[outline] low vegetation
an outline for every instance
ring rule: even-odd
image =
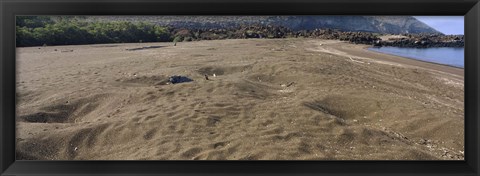
[[[150,42],[158,42],[173,41],[170,33],[166,27],[146,23],[118,22],[82,22],[72,18],[62,18],[54,20],[48,17],[40,16],[26,16],[22,17],[17,17],[16,26],[16,43],[18,47],[27,46],[56,45],[87,44],[112,43]]]

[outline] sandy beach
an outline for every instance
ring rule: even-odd
[[[357,45],[335,40],[303,39],[287,39],[236,39],[203,41],[171,43],[136,43],[33,47],[17,48],[17,132],[16,157],[20,160],[464,160],[464,69],[424,62],[368,51],[365,45]],[[171,75],[184,75],[194,81],[176,84],[166,84]]]

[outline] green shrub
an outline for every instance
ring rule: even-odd
[[[186,37],[182,40],[185,42],[187,42],[192,41],[192,38],[190,37]]]
[[[167,28],[151,24],[143,23],[119,22],[80,22],[73,18],[61,18],[61,20],[54,21],[49,18],[45,17],[40,18],[36,17],[27,16],[22,18],[17,17],[16,38],[16,42],[17,46],[39,46],[44,44],[51,45],[89,44],[104,43],[132,43],[141,41],[144,42],[161,42],[172,41],[171,36]]]
[[[178,36],[174,38],[173,41],[174,42],[179,42],[183,41],[183,38],[180,36]]]

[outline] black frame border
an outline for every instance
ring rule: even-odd
[[[1,28],[0,37],[1,42],[0,51],[1,56],[0,65],[0,175],[139,175],[297,175],[453,175],[478,176],[480,167],[479,112],[479,80],[480,38],[480,5],[479,0],[327,0],[222,0],[103,0],[0,0],[0,24]],[[15,15],[465,15],[465,155],[465,161],[15,161]]]

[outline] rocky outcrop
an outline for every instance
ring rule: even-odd
[[[404,34],[405,37],[397,38],[393,38],[383,41],[379,42],[381,46],[386,46],[407,47],[415,47],[419,48],[434,47],[464,47],[464,36],[462,35],[446,35],[426,34]]]
[[[297,31],[281,26],[265,25],[258,24],[254,25],[244,25],[236,28],[202,29],[171,29],[172,36],[179,39],[175,41],[217,40],[220,39],[235,39],[258,38],[312,38],[338,40],[346,41],[358,44],[367,44],[377,46],[417,47],[463,47],[464,43],[464,39],[463,35],[422,34],[402,34],[397,36],[402,36],[404,37],[391,38],[387,40],[382,40],[380,34],[368,32],[346,32],[338,30],[326,29],[302,30]]]

